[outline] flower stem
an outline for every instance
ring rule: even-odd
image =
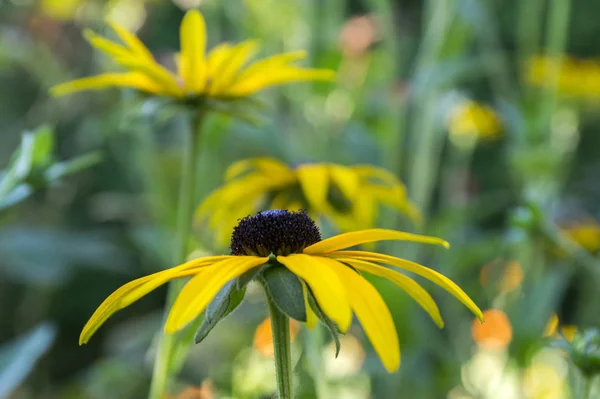
[[[289,318],[279,310],[271,298],[267,294],[267,299],[269,308],[269,312],[271,321],[274,350],[274,355],[278,392],[278,399],[292,399],[293,396],[292,391],[291,352]]]
[[[182,175],[180,183],[176,232],[176,238],[174,246],[173,259],[174,265],[184,263],[188,254],[188,244],[192,218],[195,206],[196,158],[200,140],[200,130],[203,118],[203,113],[199,111],[194,118],[189,129],[185,133],[185,141],[182,146]],[[162,399],[164,395],[172,369],[174,349],[177,343],[178,334],[162,334],[157,350],[149,395],[149,399]],[[167,299],[165,307],[165,318],[169,311],[182,287],[181,282],[176,280],[169,284]]]

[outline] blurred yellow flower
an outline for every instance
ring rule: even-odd
[[[580,98],[596,98],[600,97],[600,62],[597,60],[579,60],[567,57],[559,58],[539,55],[531,58],[527,63],[525,80],[531,85],[543,87],[552,85],[552,78],[557,71],[557,90],[561,95]]]
[[[570,224],[570,225],[563,228],[563,232],[570,238],[591,253],[597,253],[600,249],[600,224],[593,219],[589,219],[584,221]]]
[[[557,314],[553,313],[548,322],[545,328],[543,336],[546,337],[564,337],[567,341],[572,342],[576,332],[578,330],[576,326],[572,325],[564,325],[559,327],[559,319]]]
[[[205,56],[206,46],[206,33],[205,22],[201,13],[192,9],[186,13],[180,28],[181,51],[176,56],[177,73],[173,73],[155,60],[151,53],[139,39],[120,25],[113,22],[109,24],[124,44],[110,41],[90,31],[85,31],[85,36],[91,45],[109,55],[115,62],[128,70],[127,72],[107,73],[75,80],[54,86],[51,90],[53,95],[58,96],[84,90],[102,89],[116,86],[133,88],[148,93],[186,99],[197,97],[206,97],[224,99],[233,99],[249,96],[265,88],[289,82],[323,80],[332,80],[335,74],[332,70],[320,69],[306,69],[290,64],[305,57],[306,53],[302,51],[274,55],[248,65],[248,61],[257,53],[259,47],[256,41],[250,40],[234,45],[227,43],[219,44]]]
[[[400,366],[400,349],[395,325],[387,305],[375,288],[361,273],[366,273],[384,278],[402,289],[426,311],[438,327],[442,328],[444,323],[434,299],[417,283],[407,276],[380,265],[390,265],[421,276],[444,288],[482,320],[483,316],[480,310],[464,291],[448,278],[429,268],[404,259],[368,251],[347,250],[358,245],[385,240],[396,240],[450,246],[442,239],[390,230],[374,229],[346,233],[323,240],[314,222],[303,212],[291,212],[283,210],[270,210],[242,219],[236,227],[231,239],[231,255],[211,256],[193,260],[176,267],[134,280],[118,289],[101,304],[84,327],[80,336],[80,344],[84,344],[111,315],[173,279],[184,277],[191,277],[179,294],[168,316],[165,327],[167,334],[179,331],[201,314],[221,289],[231,282],[231,286],[247,284],[239,281],[252,270],[254,278],[258,278],[276,270],[298,280],[301,290],[299,297],[293,295],[291,290],[283,290],[287,300],[303,306],[302,318],[309,328],[317,324],[317,318],[326,317],[342,332],[349,331],[354,313],[386,369],[393,373]]]
[[[461,103],[452,109],[448,122],[448,130],[452,139],[471,138],[478,138],[492,140],[498,139],[501,135],[502,131],[502,127],[500,119],[496,112],[490,106],[481,105],[473,101],[468,100]]]
[[[347,166],[329,163],[307,163],[292,167],[272,158],[251,158],[232,164],[226,172],[224,185],[210,194],[198,208],[197,215],[199,220],[208,219],[210,228],[215,232],[218,242],[226,244],[238,220],[248,214],[261,210],[273,208],[294,210],[307,209],[309,214],[314,217],[325,216],[341,231],[369,228],[374,226],[378,213],[378,204],[386,204],[401,212],[414,221],[420,221],[420,214],[415,206],[407,197],[404,186],[392,173],[377,167],[366,165]]]
[[[83,2],[82,0],[40,0],[39,6],[42,12],[47,15],[53,18],[60,20],[68,20],[72,19],[78,10],[80,6]]]

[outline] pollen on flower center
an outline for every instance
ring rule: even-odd
[[[267,256],[271,254],[280,255],[288,255],[292,253],[299,253],[308,246],[321,241],[320,231],[313,220],[303,211],[293,212],[285,210],[270,210],[261,212],[253,216],[248,216],[240,220],[232,234],[230,247],[232,255],[250,255]]]

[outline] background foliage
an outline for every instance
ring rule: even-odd
[[[559,352],[544,349],[543,331],[554,312],[564,324],[598,328],[600,263],[596,257],[600,244],[599,136],[600,74],[597,13],[599,5],[592,0],[430,0],[234,1],[154,0],[0,0],[0,167],[0,280],[0,398],[141,398],[147,393],[155,332],[159,330],[165,291],[157,292],[115,316],[86,347],[77,347],[78,332],[97,305],[115,288],[136,277],[169,266],[169,243],[173,234],[181,132],[185,127],[178,109],[133,93],[110,90],[56,100],[47,95],[50,85],[113,67],[81,38],[82,28],[106,31],[105,18],[113,18],[139,34],[158,59],[168,65],[178,44],[178,27],[185,8],[199,6],[208,21],[209,44],[258,37],[266,54],[303,48],[310,51],[309,65],[338,70],[336,84],[298,84],[264,94],[265,108],[257,125],[212,115],[203,137],[198,201],[221,183],[224,170],[232,161],[253,156],[272,156],[291,163],[317,161],[382,165],[402,178],[427,220],[422,228],[405,224],[389,210],[382,210],[379,226],[423,231],[446,238],[453,246],[448,252],[385,243],[385,251],[424,262],[456,280],[483,309],[499,309],[506,318],[490,318],[484,331],[475,330],[470,314],[437,288],[427,286],[439,302],[448,326],[439,332],[416,305],[387,285],[380,286],[395,316],[402,349],[403,362],[398,374],[386,375],[359,329],[353,330],[338,361],[332,361],[332,352],[303,352],[301,343],[327,338],[300,332],[294,348],[298,360],[297,375],[302,397],[315,397],[315,389],[325,389],[332,398],[559,398],[577,394],[579,378]],[[189,398],[268,396],[273,389],[269,356],[261,351],[260,336],[252,338],[266,311],[257,291],[202,344],[193,348],[171,394]],[[527,77],[531,56],[564,53],[577,60],[572,67],[534,86]],[[499,132],[486,136],[486,125],[463,111],[467,100],[490,106],[500,122]],[[196,225],[197,247],[202,251],[220,251],[203,225]],[[579,84],[579,90],[564,90],[570,84]]]

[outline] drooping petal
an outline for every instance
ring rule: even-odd
[[[336,323],[342,332],[347,331],[350,326],[352,319],[352,315],[348,300],[348,296],[344,286],[336,274],[321,261],[310,256],[301,254],[294,254],[287,256],[278,256],[277,260],[284,265],[292,272],[306,282],[311,289],[319,305],[327,316]]]
[[[181,24],[180,30],[181,52],[181,70],[186,90],[196,93],[204,89],[205,85],[207,71],[205,59],[206,41],[206,28],[204,19],[201,13],[196,10],[191,10],[186,13]]]
[[[208,91],[210,95],[216,95],[225,94],[228,88],[234,81],[239,71],[242,67],[251,57],[255,55],[258,50],[258,42],[251,40],[249,40],[236,45],[228,51],[228,57],[222,61],[220,66],[217,66],[218,70],[215,70],[211,77],[211,82]]]
[[[119,37],[129,48],[134,54],[147,60],[153,60],[153,57],[151,53],[148,49],[134,34],[130,33],[127,29],[115,22],[109,21],[108,23],[111,28],[116,32]]]
[[[166,333],[173,333],[181,329],[200,314],[225,283],[251,269],[267,262],[269,258],[265,258],[242,256],[232,256],[204,270],[203,273],[191,279],[184,287],[178,296],[169,314],[165,327]]]
[[[286,164],[275,159],[266,157],[245,159],[234,163],[228,167],[225,176],[226,181],[232,180],[252,170],[271,176],[294,178],[290,169]]]
[[[448,278],[436,271],[411,261],[406,260],[387,255],[370,252],[360,251],[340,251],[322,255],[325,256],[335,258],[354,259],[359,260],[379,262],[398,267],[421,276],[429,280],[445,289],[454,296],[476,315],[483,322],[483,316],[481,310],[461,288]]]
[[[414,234],[385,229],[368,229],[366,230],[357,231],[342,234],[323,240],[304,249],[303,253],[310,254],[316,254],[327,253],[362,244],[379,241],[390,240],[408,241],[415,242],[441,245],[449,249],[449,243],[444,240],[439,238]]]
[[[338,261],[347,263],[359,270],[364,272],[382,277],[397,285],[416,301],[430,316],[439,328],[443,328],[444,324],[439,309],[430,294],[422,287],[412,279],[402,274],[378,265],[369,262],[348,258],[336,258]]]
[[[325,211],[328,207],[327,196],[329,188],[329,175],[326,167],[322,165],[300,165],[297,169],[296,173],[300,183],[303,193],[312,209],[318,211]]]
[[[162,88],[142,73],[134,72],[127,72],[125,73],[108,73],[74,80],[57,85],[51,88],[50,91],[53,96],[61,96],[84,90],[94,90],[103,89],[111,87],[127,87],[150,93],[159,94]]]
[[[152,274],[132,281],[124,285],[111,294],[96,310],[84,327],[81,333],[79,340],[80,345],[87,343],[91,337],[97,330],[111,315],[136,301],[150,292],[169,281],[173,279],[201,273],[204,267],[229,257],[227,256],[216,256],[196,259],[179,266]]]
[[[304,69],[296,67],[284,66],[273,66],[264,68],[261,72],[240,76],[232,86],[227,91],[227,96],[238,97],[248,96],[266,88],[291,82],[312,81],[329,81],[333,80],[335,76],[335,72],[323,69]]]
[[[357,174],[353,172],[350,168],[341,165],[330,164],[328,167],[332,182],[339,188],[342,193],[347,199],[352,200],[360,189],[360,180]]]
[[[353,270],[339,262],[322,258],[344,283],[349,293],[348,299],[352,308],[374,348],[388,372],[394,372],[398,370],[400,363],[400,351],[397,333],[391,314],[385,302],[375,288],[365,279]]]

